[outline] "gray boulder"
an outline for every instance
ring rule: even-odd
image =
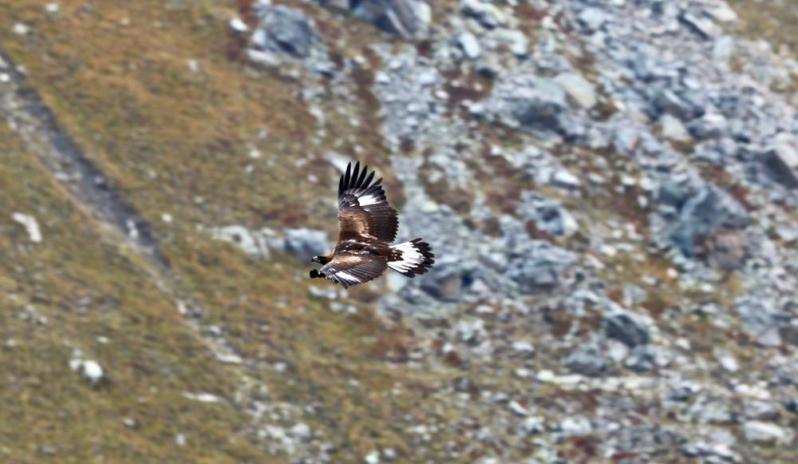
[[[329,251],[327,241],[326,233],[322,231],[301,228],[299,229],[284,229],[285,236],[284,247],[286,252],[298,257],[302,262],[309,262],[313,256],[326,254]]]
[[[565,92],[559,84],[549,79],[537,77],[528,77],[521,79],[514,79],[500,83],[494,91],[494,95],[488,104],[488,108],[500,122],[508,126],[538,135],[549,135],[553,134],[564,135],[572,134],[574,126],[573,118],[570,114]]]
[[[768,299],[751,297],[740,299],[735,306],[736,311],[740,317],[740,324],[743,331],[755,340],[757,344],[765,346],[779,346],[782,341],[780,330],[780,319],[787,319],[779,316],[778,311],[767,303]]]
[[[582,348],[573,352],[565,359],[564,363],[572,372],[592,377],[599,377],[607,373],[611,365],[607,357],[594,348]]]
[[[348,10],[355,16],[373,24],[384,31],[397,34],[407,39],[419,38],[425,35],[431,19],[431,9],[425,1],[418,0],[319,0],[319,3],[325,6]]]
[[[649,334],[646,325],[635,317],[625,313],[620,313],[607,317],[604,322],[605,333],[610,338],[615,339],[623,343],[629,347],[634,347],[640,345],[646,345],[649,341]]]
[[[538,194],[531,191],[527,191],[522,194],[522,202],[519,208],[519,212],[527,221],[531,221],[537,229],[555,236],[569,236],[575,233],[578,229],[578,224],[571,214],[563,207],[559,203],[549,200]]]
[[[566,285],[571,279],[573,269],[577,261],[574,254],[564,249],[552,245],[544,241],[532,241],[529,246],[524,256],[518,257],[511,262],[508,276],[518,284],[522,293],[534,293],[542,291],[549,291]]]
[[[445,301],[459,301],[463,292],[466,291],[473,281],[473,274],[470,268],[457,262],[444,263],[437,264],[432,268],[429,274],[424,277],[421,283],[421,288],[434,298]]]
[[[283,6],[266,6],[259,7],[257,12],[260,19],[260,23],[252,39],[253,45],[264,50],[286,53],[297,58],[303,58],[308,57],[314,44],[319,41],[319,36],[315,29],[311,19],[307,18],[301,11]]]
[[[659,209],[667,224],[664,231],[667,240],[687,256],[695,256],[701,254],[705,242],[712,236],[721,230],[741,230],[748,226],[750,219],[747,210],[728,193],[713,185],[691,176],[678,176],[662,184],[657,194]]]
[[[776,139],[773,147],[765,154],[764,159],[765,166],[773,177],[779,182],[789,188],[798,189],[798,137],[781,134]]]

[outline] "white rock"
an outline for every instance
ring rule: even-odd
[[[245,32],[249,29],[245,22],[238,17],[235,17],[230,20],[229,24],[232,29],[238,32]]]
[[[215,403],[220,401],[219,397],[213,394],[209,393],[196,393],[184,392],[183,395],[186,398],[190,400],[197,401],[203,403]]]
[[[232,225],[224,227],[212,229],[210,232],[212,238],[232,243],[236,245],[247,254],[258,257],[268,258],[271,253],[262,233],[255,233],[242,226],[236,225]]]
[[[72,359],[69,363],[70,369],[78,372],[88,381],[94,385],[104,379],[104,372],[100,364],[93,360]]]
[[[580,186],[581,183],[578,177],[577,177],[568,171],[564,169],[560,169],[555,171],[550,178],[550,183],[553,185],[570,189],[574,189]]]
[[[787,443],[789,438],[788,433],[783,429],[777,425],[772,423],[757,421],[748,421],[743,424],[743,431],[747,440],[755,442],[770,442]]]
[[[544,419],[540,417],[534,416],[525,418],[519,427],[527,434],[531,434],[543,432],[545,430]]]
[[[511,411],[515,414],[519,416],[526,416],[530,413],[529,412],[526,408],[516,401],[511,401],[508,406]]]
[[[477,39],[474,35],[469,32],[462,32],[457,38],[457,42],[459,46],[463,51],[466,57],[472,60],[478,59],[481,54],[481,48]]]
[[[301,438],[306,438],[310,437],[311,433],[311,429],[307,424],[303,423],[299,423],[290,428],[290,432],[292,435]]]
[[[738,16],[734,10],[724,1],[716,2],[706,9],[707,11],[716,21],[729,23],[738,21]]]
[[[217,353],[215,356],[218,361],[225,364],[243,364],[243,359],[239,356],[235,354],[231,353]]]
[[[532,344],[527,341],[514,341],[512,344],[512,348],[516,351],[526,354],[530,354],[534,352],[534,348]]]
[[[560,425],[562,433],[567,436],[578,436],[592,434],[592,426],[589,420],[584,417],[577,416],[575,417],[570,417],[563,419]]]
[[[44,7],[47,12],[52,14],[57,13],[60,11],[60,5],[55,2],[51,2],[53,3],[49,3]]]
[[[379,452],[375,450],[366,455],[364,459],[366,463],[367,464],[378,464],[380,463],[380,459]]]
[[[739,365],[736,359],[732,354],[725,350],[716,349],[714,353],[715,356],[723,368],[729,372],[735,372],[739,370]]]
[[[13,27],[14,34],[15,33],[19,35],[27,35],[30,31],[30,27],[22,23],[15,23]]]
[[[506,29],[502,29],[496,32],[496,39],[507,45],[511,53],[519,57],[527,55],[529,44],[528,38],[521,32],[517,30]]]
[[[680,120],[668,114],[666,114],[661,117],[659,122],[663,137],[674,141],[685,142],[691,140],[691,136]]]
[[[558,76],[553,80],[581,107],[587,109],[592,108],[596,103],[597,99],[593,85],[582,76],[575,73],[565,73]]]
[[[32,215],[16,212],[12,214],[12,219],[23,226],[28,234],[30,240],[35,243],[40,243],[42,240],[42,234],[38,222]]]

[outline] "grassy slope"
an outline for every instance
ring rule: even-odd
[[[228,57],[233,42],[225,28],[226,19],[235,13],[235,3],[180,2],[98,2],[85,9],[83,1],[63,1],[58,15],[45,14],[41,2],[24,0],[0,6],[0,45],[29,71],[30,82],[56,114],[59,121],[154,226],[173,268],[178,288],[207,308],[206,324],[218,324],[238,351],[259,362],[259,368],[247,374],[267,384],[275,399],[316,408],[303,419],[337,445],[340,460],[358,459],[377,447],[391,447],[406,457],[413,446],[399,418],[412,411],[423,411],[429,385],[442,379],[384,364],[385,352],[401,348],[410,335],[379,325],[368,312],[350,317],[333,313],[307,296],[304,266],[281,255],[269,262],[256,262],[196,231],[196,226],[240,223],[251,227],[296,225],[332,228],[335,214],[313,196],[332,192],[332,184],[311,188],[298,184],[295,160],[304,155],[315,124],[298,96],[300,84],[266,72],[255,72]],[[118,460],[159,460],[173,453],[188,459],[185,449],[174,449],[174,431],[184,430],[193,452],[219,463],[222,456],[255,460],[251,445],[239,439],[249,422],[223,406],[185,405],[180,391],[215,391],[229,398],[236,375],[229,376],[192,341],[176,316],[173,303],[156,294],[133,261],[90,246],[94,230],[82,224],[85,247],[78,247],[75,227],[81,220],[73,217],[60,235],[45,230],[53,254],[48,266],[25,262],[15,264],[29,273],[38,268],[44,279],[55,279],[75,267],[80,277],[44,291],[48,301],[75,300],[83,293],[99,294],[102,281],[119,310],[75,316],[63,323],[63,334],[112,367],[116,385],[105,393],[79,384],[73,387],[91,396],[54,410],[81,411],[85,424],[74,428],[48,428],[48,439],[16,431],[28,446],[8,445],[6,449],[24,457],[38,443],[72,444],[76,449],[63,452],[77,458],[113,452]],[[38,401],[73,401],[56,390],[45,396],[28,389],[29,401],[13,394],[6,400],[24,423],[39,423],[34,415],[49,413]],[[31,377],[66,371],[68,349],[57,352],[34,351],[23,364]],[[167,383],[152,394],[140,371],[115,372],[144,358],[147,372]],[[34,202],[62,213],[63,195],[52,186],[50,195]],[[121,415],[138,417],[143,425],[136,433],[122,430]],[[32,34],[22,37],[10,32],[17,21],[32,26]],[[97,346],[94,337],[102,331],[114,341],[108,346]],[[162,409],[132,399],[139,396],[165,402]],[[12,201],[21,203],[25,189],[14,184]],[[102,325],[112,313],[121,319],[106,323],[125,334],[112,333]],[[267,367],[276,361],[288,365],[282,375]],[[253,146],[264,154],[258,161],[246,157]],[[14,172],[6,177],[27,182],[31,176]],[[189,72],[188,60],[197,60],[199,73]],[[163,212],[176,218],[170,225],[160,220]],[[94,396],[119,393],[101,403]],[[10,248],[20,240],[17,235],[5,243]],[[8,326],[9,333],[19,334],[22,327]],[[256,168],[249,176],[243,169],[250,163]],[[36,170],[36,178],[45,184],[46,176]],[[368,300],[368,291],[354,294]],[[123,382],[122,375],[130,375],[131,384]],[[328,184],[326,170],[318,176]],[[366,149],[379,144],[369,139]]]
[[[187,328],[172,299],[155,289],[135,256],[98,234],[92,223],[69,202],[60,186],[20,147],[8,129],[0,125],[0,153],[5,161],[0,168],[0,211],[32,213],[39,221],[45,238],[41,244],[31,244],[23,228],[4,216],[0,232],[0,292],[2,299],[0,338],[4,345],[0,366],[3,373],[0,397],[3,407],[3,419],[0,423],[0,460],[7,462],[39,462],[48,458],[60,462],[118,462],[173,461],[183,458],[198,462],[231,462],[253,459],[260,454],[236,433],[246,417],[225,404],[198,405],[182,397],[183,392],[210,392],[229,399],[235,388],[226,370],[209,359],[209,352]],[[68,367],[74,349],[80,349],[87,358],[97,360],[107,371],[110,382],[94,388]],[[175,445],[175,435],[184,433],[190,445],[182,449]],[[134,430],[123,425],[123,418],[133,418],[139,424]],[[46,317],[46,323],[36,323],[37,316]]]

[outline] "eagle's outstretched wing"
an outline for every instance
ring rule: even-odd
[[[382,179],[372,182],[375,175],[374,171],[368,172],[368,168],[364,165],[362,170],[358,161],[352,170],[352,163],[348,164],[345,174],[340,177],[338,196],[339,241],[357,238],[375,238],[390,243],[395,239],[398,227],[398,212],[388,204],[384,191],[381,185]]]
[[[377,256],[359,255],[343,253],[337,255],[328,263],[319,270],[320,276],[339,284],[346,288],[370,281],[381,275],[387,268],[387,261]]]

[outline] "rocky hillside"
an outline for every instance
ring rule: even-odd
[[[798,7],[790,0],[492,0],[287,0],[90,2],[17,0],[0,4],[0,262],[0,462],[231,462],[726,463],[794,463],[798,429],[798,44],[794,31]],[[329,248],[336,236],[335,187],[342,168],[353,158],[369,163],[384,177],[388,197],[401,211],[400,240],[423,235],[434,247],[438,262],[430,273],[410,281],[395,274],[350,291],[307,279],[310,257]]]

